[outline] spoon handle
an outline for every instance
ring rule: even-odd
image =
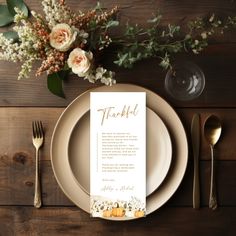
[[[210,191],[209,208],[212,208],[210,209],[215,210],[217,207],[217,201],[216,192],[215,175],[215,169],[214,156],[213,147],[214,149],[213,145],[210,145],[211,153],[211,178]]]

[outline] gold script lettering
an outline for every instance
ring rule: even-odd
[[[103,126],[105,122],[105,120],[108,120],[110,118],[124,118],[128,119],[131,116],[137,116],[138,112],[138,104],[136,104],[133,108],[129,105],[124,105],[121,111],[114,111],[115,107],[108,107],[96,110],[99,112],[101,112],[102,116],[101,121],[101,125]]]

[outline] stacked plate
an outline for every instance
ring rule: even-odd
[[[188,156],[188,148],[186,136],[183,126],[179,118],[171,106],[164,100],[156,94],[142,87],[128,84],[120,84],[110,87],[105,86],[94,89],[93,92],[146,92],[147,98],[147,192],[147,215],[156,210],[169,200],[180,184],[184,175],[186,169]],[[90,127],[89,123],[90,96],[90,91],[87,91],[72,102],[62,114],[57,123],[53,135],[51,145],[51,159],[54,173],[58,183],[63,191],[71,201],[84,210],[89,213],[90,209],[90,196],[89,192],[90,186],[90,150],[89,141]]]

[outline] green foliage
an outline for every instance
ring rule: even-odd
[[[9,11],[7,6],[5,5],[0,5],[0,27],[6,26],[7,25],[13,22],[14,18],[15,17],[11,15]]]
[[[13,41],[13,43],[18,41],[19,40],[19,36],[18,36],[17,32],[13,31],[7,31],[9,32],[5,32],[3,33],[4,37],[8,39],[12,39]]]
[[[115,27],[119,25],[119,21],[113,20],[109,20],[111,21],[108,21],[105,27],[106,27],[106,29],[113,27]]]
[[[12,23],[13,23],[14,19],[14,17],[16,13],[14,9],[16,7],[22,11],[27,18],[28,16],[28,9],[23,0],[6,0],[7,4],[8,5],[0,5],[0,27],[3,27]],[[19,40],[19,38],[18,34],[14,31],[10,31],[8,32],[4,32],[3,35],[8,39],[12,39],[14,43],[15,42]]]
[[[89,34],[89,40],[88,38],[89,46],[89,50],[94,51],[100,51],[109,46],[112,41],[112,40],[109,35],[109,30],[110,30],[115,27],[119,26],[119,21],[115,19],[114,20],[114,16],[110,16],[106,18],[107,14],[104,8],[102,8],[100,2],[97,2],[97,6],[93,9],[101,16],[106,20],[102,20],[98,22],[96,19],[91,19],[88,25],[88,27],[87,31]]]
[[[125,68],[131,68],[138,61],[149,58],[158,58],[160,61],[159,65],[165,69],[170,68],[173,55],[180,52],[192,52],[196,54],[200,53],[204,48],[208,46],[208,40],[211,35],[218,33],[223,33],[225,29],[236,26],[236,17],[229,17],[223,22],[216,18],[214,14],[208,19],[197,18],[196,20],[188,22],[188,33],[181,32],[180,26],[173,25],[169,24],[164,27],[159,25],[162,16],[158,13],[155,17],[147,21],[150,26],[146,29],[141,29],[138,25],[130,26],[128,23],[122,39],[116,42],[122,45],[122,49],[117,54],[117,59],[114,63]]]
[[[15,7],[19,9],[23,12],[26,17],[28,17],[28,9],[26,5],[23,0],[6,0],[8,8],[9,11],[12,16],[14,16],[16,13],[14,9]]]
[[[63,71],[60,73],[55,73],[48,75],[47,80],[47,84],[49,91],[53,93],[53,94],[63,98],[65,98],[64,92],[63,89],[63,80],[64,80],[67,73],[63,73],[65,72]]]

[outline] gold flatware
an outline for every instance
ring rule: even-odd
[[[200,141],[200,116],[199,114],[195,114],[193,117],[191,127],[191,133],[192,143],[194,162],[194,169],[193,188],[193,208],[198,209],[199,209],[200,205],[200,190],[199,171],[199,159]]]
[[[222,127],[219,118],[214,115],[210,115],[212,116],[209,116],[205,123],[204,128],[205,137],[208,142],[210,146],[211,154],[211,174],[210,193],[209,204],[209,208],[213,209],[213,210],[217,208],[218,204],[217,203],[216,188],[215,179],[214,154],[214,147],[215,145],[218,141],[221,135]]]
[[[40,208],[42,204],[41,197],[41,188],[39,168],[39,149],[42,147],[44,139],[44,135],[43,126],[41,121],[36,121],[32,122],[32,129],[33,133],[32,138],[33,144],[36,150],[36,167],[35,186],[35,192],[34,201],[34,205],[36,208]]]

